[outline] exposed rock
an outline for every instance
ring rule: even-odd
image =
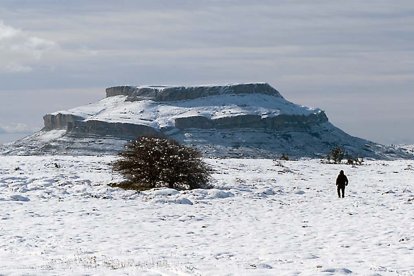
[[[253,83],[249,84],[240,84],[221,86],[204,86],[188,87],[180,86],[176,87],[158,86],[139,87],[129,86],[120,86],[107,88],[106,93],[107,97],[122,95],[127,96],[128,101],[150,100],[159,101],[174,101],[194,99],[204,97],[226,94],[250,94],[254,93],[270,95],[277,97],[282,97],[278,91],[266,83]]]
[[[117,123],[113,123],[95,120],[89,120],[87,121],[77,121],[72,124],[68,125],[67,131],[72,134],[76,134],[80,136],[91,135],[100,136],[104,137],[107,136],[111,136],[128,139],[132,139],[139,136],[161,136],[162,134],[157,130],[148,126],[126,123],[119,122]]]
[[[47,114],[43,117],[44,123],[44,129],[46,130],[59,129],[67,129],[67,128],[71,129],[73,125],[77,122],[84,120],[84,118],[83,117],[71,114],[65,114],[59,113],[57,114]]]
[[[226,129],[249,128],[275,130],[304,130],[311,127],[311,126],[321,124],[329,121],[324,112],[318,112],[320,113],[311,114],[307,116],[303,115],[281,115],[274,117],[268,117],[264,118],[258,115],[239,115],[214,119],[209,119],[205,117],[201,116],[184,117],[175,119],[175,127],[179,129],[197,128],[202,129]]]
[[[121,95],[128,96],[132,95],[132,94],[136,89],[137,91],[137,87],[129,86],[118,86],[114,87],[111,87],[106,89],[106,96],[109,97],[117,96]]]

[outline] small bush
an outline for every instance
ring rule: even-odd
[[[280,158],[280,160],[283,160],[288,161],[289,160],[289,156],[286,154],[284,152]]]
[[[352,158],[348,158],[347,164],[350,165],[362,165],[363,161],[364,162],[363,158],[354,158],[350,157]]]
[[[341,148],[340,147],[336,147],[332,149],[328,155],[328,161],[333,160],[334,163],[337,164],[341,163],[341,162],[345,155],[345,151]]]
[[[127,143],[123,152],[119,153],[120,158],[113,163],[113,170],[121,173],[128,181],[115,186],[127,189],[143,190],[158,187],[166,187],[180,189],[208,188],[208,184],[210,177],[210,168],[201,160],[201,153],[194,149],[184,146],[173,140],[157,137],[151,137],[143,136],[134,141]]]

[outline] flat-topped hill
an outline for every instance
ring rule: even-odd
[[[249,83],[218,86],[119,86],[106,89],[106,97],[98,102],[67,110],[44,115],[44,128],[40,132],[14,143],[9,149],[9,153],[34,154],[52,153],[83,154],[113,154],[121,150],[126,142],[143,135],[155,135],[173,138],[182,143],[198,148],[207,156],[232,157],[277,157],[283,154],[296,158],[303,157],[323,157],[334,147],[341,146],[353,157],[392,158],[409,158],[409,155],[366,140],[351,136],[331,124],[323,111],[317,108],[311,108],[295,104],[286,100],[278,91],[266,83]]]

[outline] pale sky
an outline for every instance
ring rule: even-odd
[[[344,1],[316,0],[283,1],[279,0],[92,0],[0,0],[0,132],[12,133],[38,130],[42,127],[44,114],[94,102],[104,97],[106,87],[120,85],[187,85],[253,82],[268,82],[287,99],[298,104],[322,108],[333,124],[352,135],[382,143],[414,143],[414,0],[348,0]]]

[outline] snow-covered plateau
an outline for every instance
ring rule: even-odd
[[[215,171],[212,178],[213,189],[185,191],[162,189],[138,192],[112,188],[107,184],[121,180],[120,176],[112,172],[110,164],[116,156],[0,156],[0,275],[414,275],[414,160],[384,161],[366,161],[360,166],[324,164],[319,160],[280,161],[269,159],[205,159]],[[339,170],[344,170],[350,181],[344,199],[337,198],[335,180]]]

